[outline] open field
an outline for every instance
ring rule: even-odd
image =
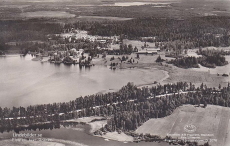
[[[47,18],[45,17],[52,18],[68,18],[75,17],[75,15],[73,14],[67,13],[69,12],[57,11],[38,11],[34,12],[29,12],[21,13],[22,18],[23,17],[30,18]]]
[[[167,134],[175,138],[183,138],[182,134],[187,134],[187,137],[184,139],[193,139],[195,136],[197,140],[198,139],[202,140],[213,139],[213,141],[209,143],[213,146],[225,146],[223,145],[229,146],[229,138],[230,138],[228,134],[229,120],[230,116],[229,114],[230,110],[229,108],[211,105],[209,105],[205,108],[197,107],[195,107],[191,105],[185,105],[176,109],[173,113],[173,114],[167,117],[163,118],[155,119],[151,119],[146,122],[135,131],[138,133],[149,133],[155,135],[159,135],[163,137],[167,136]],[[189,133],[184,130],[185,125],[194,125],[197,129],[193,132]],[[215,139],[217,139],[217,143],[216,141]]]
[[[215,75],[214,74],[210,74],[207,70],[207,72],[201,71],[196,71],[192,69],[184,69],[180,68],[170,65],[167,66],[169,67],[163,67],[161,68],[169,72],[169,76],[171,76],[165,80],[166,83],[170,82],[168,83],[174,82],[172,83],[179,82],[191,82],[197,85],[201,85],[199,84],[204,83],[208,86],[211,87],[217,87],[220,83],[222,86],[226,86],[228,81],[229,81],[229,78]]]

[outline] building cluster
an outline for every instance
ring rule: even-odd
[[[153,54],[151,55],[155,54],[159,54],[157,53],[160,52],[160,48],[152,47],[145,47],[147,48],[143,48],[143,49],[138,51],[138,52],[135,53],[140,54]]]
[[[60,40],[65,40],[70,43],[76,43],[78,39],[79,40],[85,40],[85,41],[87,40],[91,42],[96,42],[105,43],[103,44],[107,43],[114,44],[118,42],[119,42],[120,38],[119,36],[96,36],[90,35],[86,32],[88,31],[78,30],[71,30],[71,31],[67,33],[57,34],[56,33],[53,37],[49,35],[48,34],[48,39],[50,42],[55,41],[57,40],[54,38],[62,39]]]

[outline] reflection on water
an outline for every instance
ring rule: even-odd
[[[22,57],[18,56],[4,57],[0,57],[0,106],[9,106],[7,107],[16,106],[25,106],[39,104],[59,102],[64,102],[68,101],[73,100],[78,97],[97,93],[103,91],[107,91],[110,89],[116,90],[127,84],[127,82],[133,82],[136,84],[144,84],[149,83],[160,80],[166,76],[162,71],[152,68],[153,69],[131,69],[119,70],[113,71],[106,67],[102,66],[95,66],[91,68],[84,68],[80,69],[78,65],[69,65],[69,66],[62,64],[58,65],[49,63],[49,62],[42,63],[30,60],[33,58],[29,55]]]
[[[82,95],[94,94],[100,91],[112,89],[118,89],[122,86],[131,81],[137,84],[142,84],[157,80],[163,79],[164,75],[161,71],[154,69],[144,69],[140,70],[136,69],[117,70],[115,71],[103,66],[95,66],[91,68],[84,68],[80,69],[77,65],[71,65],[67,66],[62,64],[58,65],[47,63],[49,62],[43,63],[31,61],[32,57],[30,56],[23,57],[16,56],[0,58],[0,106],[26,106],[30,104],[35,104],[59,102],[72,100]],[[78,128],[83,128],[83,131],[63,128],[51,130],[31,131],[23,131],[20,133],[33,133],[42,134],[44,138],[51,138],[67,140],[77,142],[77,143],[92,146],[146,146],[166,146],[169,144],[163,143],[150,143],[146,142],[136,143],[125,143],[114,141],[106,141],[102,138],[93,136],[89,134],[90,125],[78,125]],[[0,134],[0,138],[12,138],[14,132]]]

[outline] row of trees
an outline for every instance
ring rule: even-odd
[[[183,83],[179,83],[170,85],[159,85],[150,89],[148,88],[139,89],[135,86],[130,83],[126,86],[125,86],[117,92],[110,93],[99,95],[99,94],[82,97],[77,98],[69,102],[39,105],[24,107],[14,107],[11,109],[6,107],[4,108],[0,108],[1,126],[5,126],[7,122],[13,123],[18,123],[15,125],[29,125],[34,123],[41,122],[55,121],[55,114],[62,120],[95,115],[111,115],[113,112],[114,106],[122,102],[126,102],[130,100],[136,100],[141,101],[148,97],[150,91],[156,95],[168,92],[176,92],[181,89],[185,89],[185,85]],[[193,89],[192,84],[190,89]]]
[[[155,87],[148,87],[138,88],[134,85],[130,83],[125,86],[117,92],[110,93],[99,95],[92,95],[78,98],[75,100],[69,102],[48,104],[24,107],[13,107],[12,109],[6,108],[0,108],[0,115],[1,119],[0,123],[0,127],[5,128],[12,129],[16,127],[21,127],[31,125],[38,123],[59,123],[60,121],[82,117],[93,116],[113,116],[108,122],[107,128],[110,132],[118,129],[126,131],[129,130],[133,130],[150,118],[157,118],[164,117],[171,114],[175,108],[183,104],[206,104],[204,103],[219,105],[228,107],[230,105],[229,94],[229,86],[218,90],[211,88],[207,88],[204,84],[196,89],[194,85],[181,82],[174,84],[158,85]],[[185,91],[198,91],[196,92],[189,92],[185,94],[175,94],[182,90]],[[163,97],[157,97],[157,95],[165,94],[166,93],[174,93]]]

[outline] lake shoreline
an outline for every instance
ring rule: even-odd
[[[115,71],[116,70],[139,69],[142,70],[153,68],[157,68],[156,69],[164,72],[165,76],[161,78],[162,79],[156,78],[159,80],[153,80],[149,79],[147,83],[141,84],[135,84],[138,86],[152,85],[160,83],[160,84],[175,83],[179,81],[182,82],[190,82],[194,83],[198,85],[202,83],[204,83],[208,85],[208,86],[215,87],[219,85],[219,84],[224,85],[226,85],[228,81],[226,80],[227,78],[220,76],[215,75],[217,74],[212,74],[208,71],[196,70],[192,68],[186,69],[180,68],[170,64],[164,63],[156,63],[155,60],[156,59],[158,55],[153,55],[155,56],[148,56],[142,57],[141,55],[141,59],[138,60],[138,63],[119,63],[118,61],[118,65],[115,67]],[[105,59],[97,59],[94,61],[95,65],[108,66],[110,65],[109,58],[111,55]],[[129,57],[131,57],[135,58],[135,56],[133,55]]]

